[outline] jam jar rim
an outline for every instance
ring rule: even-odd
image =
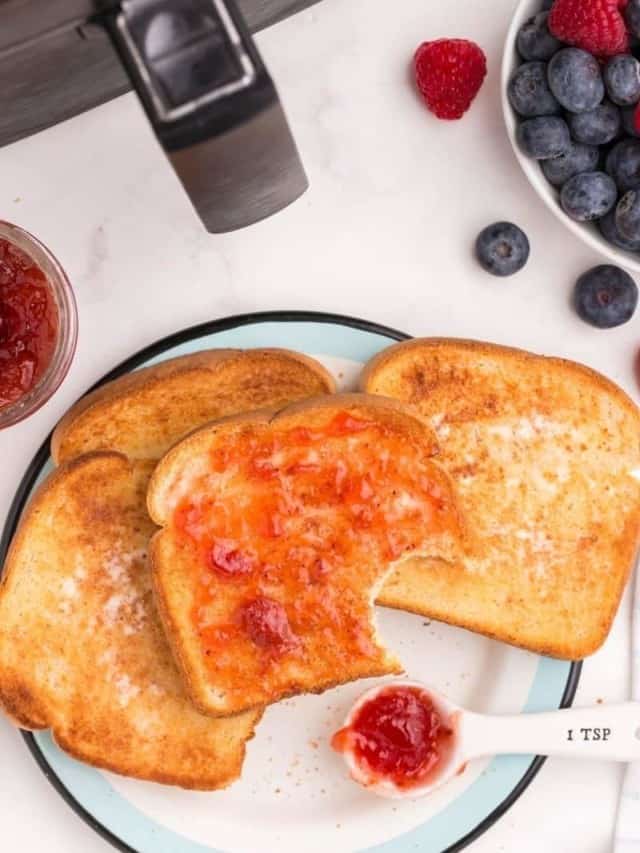
[[[32,388],[15,402],[0,408],[0,430],[15,425],[38,411],[56,392],[66,377],[76,351],[78,331],[78,313],[73,289],[65,271],[51,250],[31,233],[20,226],[0,219],[0,237],[15,245],[31,257],[35,263],[45,274],[56,304],[58,315],[58,324],[56,344],[51,360],[43,374]]]

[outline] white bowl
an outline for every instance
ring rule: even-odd
[[[613,262],[636,272],[640,272],[640,254],[619,249],[606,241],[595,224],[576,222],[566,215],[559,203],[559,193],[545,178],[538,161],[525,157],[521,151],[516,140],[517,117],[509,102],[507,95],[507,85],[512,73],[521,61],[518,56],[516,48],[516,40],[519,29],[527,19],[541,10],[542,4],[541,0],[520,0],[507,35],[503,57],[501,77],[501,94],[504,116],[508,135],[519,163],[533,188],[558,219],[571,231],[585,243]]]

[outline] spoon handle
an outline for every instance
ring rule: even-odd
[[[487,716],[464,711],[460,722],[461,752],[467,760],[476,757],[499,754],[534,754],[578,758],[610,760],[627,762],[640,760],[640,701],[614,705],[600,705],[589,708],[576,708],[540,713],[523,714],[515,716]]]

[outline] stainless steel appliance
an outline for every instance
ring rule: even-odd
[[[103,103],[134,86],[157,136],[208,231],[216,232],[233,230],[263,219],[289,204],[307,188],[307,180],[278,95],[250,34],[310,5],[316,0],[171,0],[169,0],[0,0],[0,147]]]

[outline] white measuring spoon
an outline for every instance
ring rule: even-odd
[[[379,795],[396,799],[421,797],[441,786],[463,771],[467,763],[476,758],[504,754],[530,754],[572,758],[628,762],[640,760],[640,701],[611,705],[599,705],[587,708],[572,708],[546,712],[499,716],[478,714],[462,708],[422,683],[404,680],[380,685],[364,693],[353,706],[345,721],[345,727],[351,725],[361,707],[389,688],[415,688],[427,694],[445,726],[452,730],[453,738],[447,751],[425,782],[411,788],[400,788],[392,780],[382,777],[373,778],[371,772],[359,762],[351,749],[344,749],[343,755],[353,779]]]

